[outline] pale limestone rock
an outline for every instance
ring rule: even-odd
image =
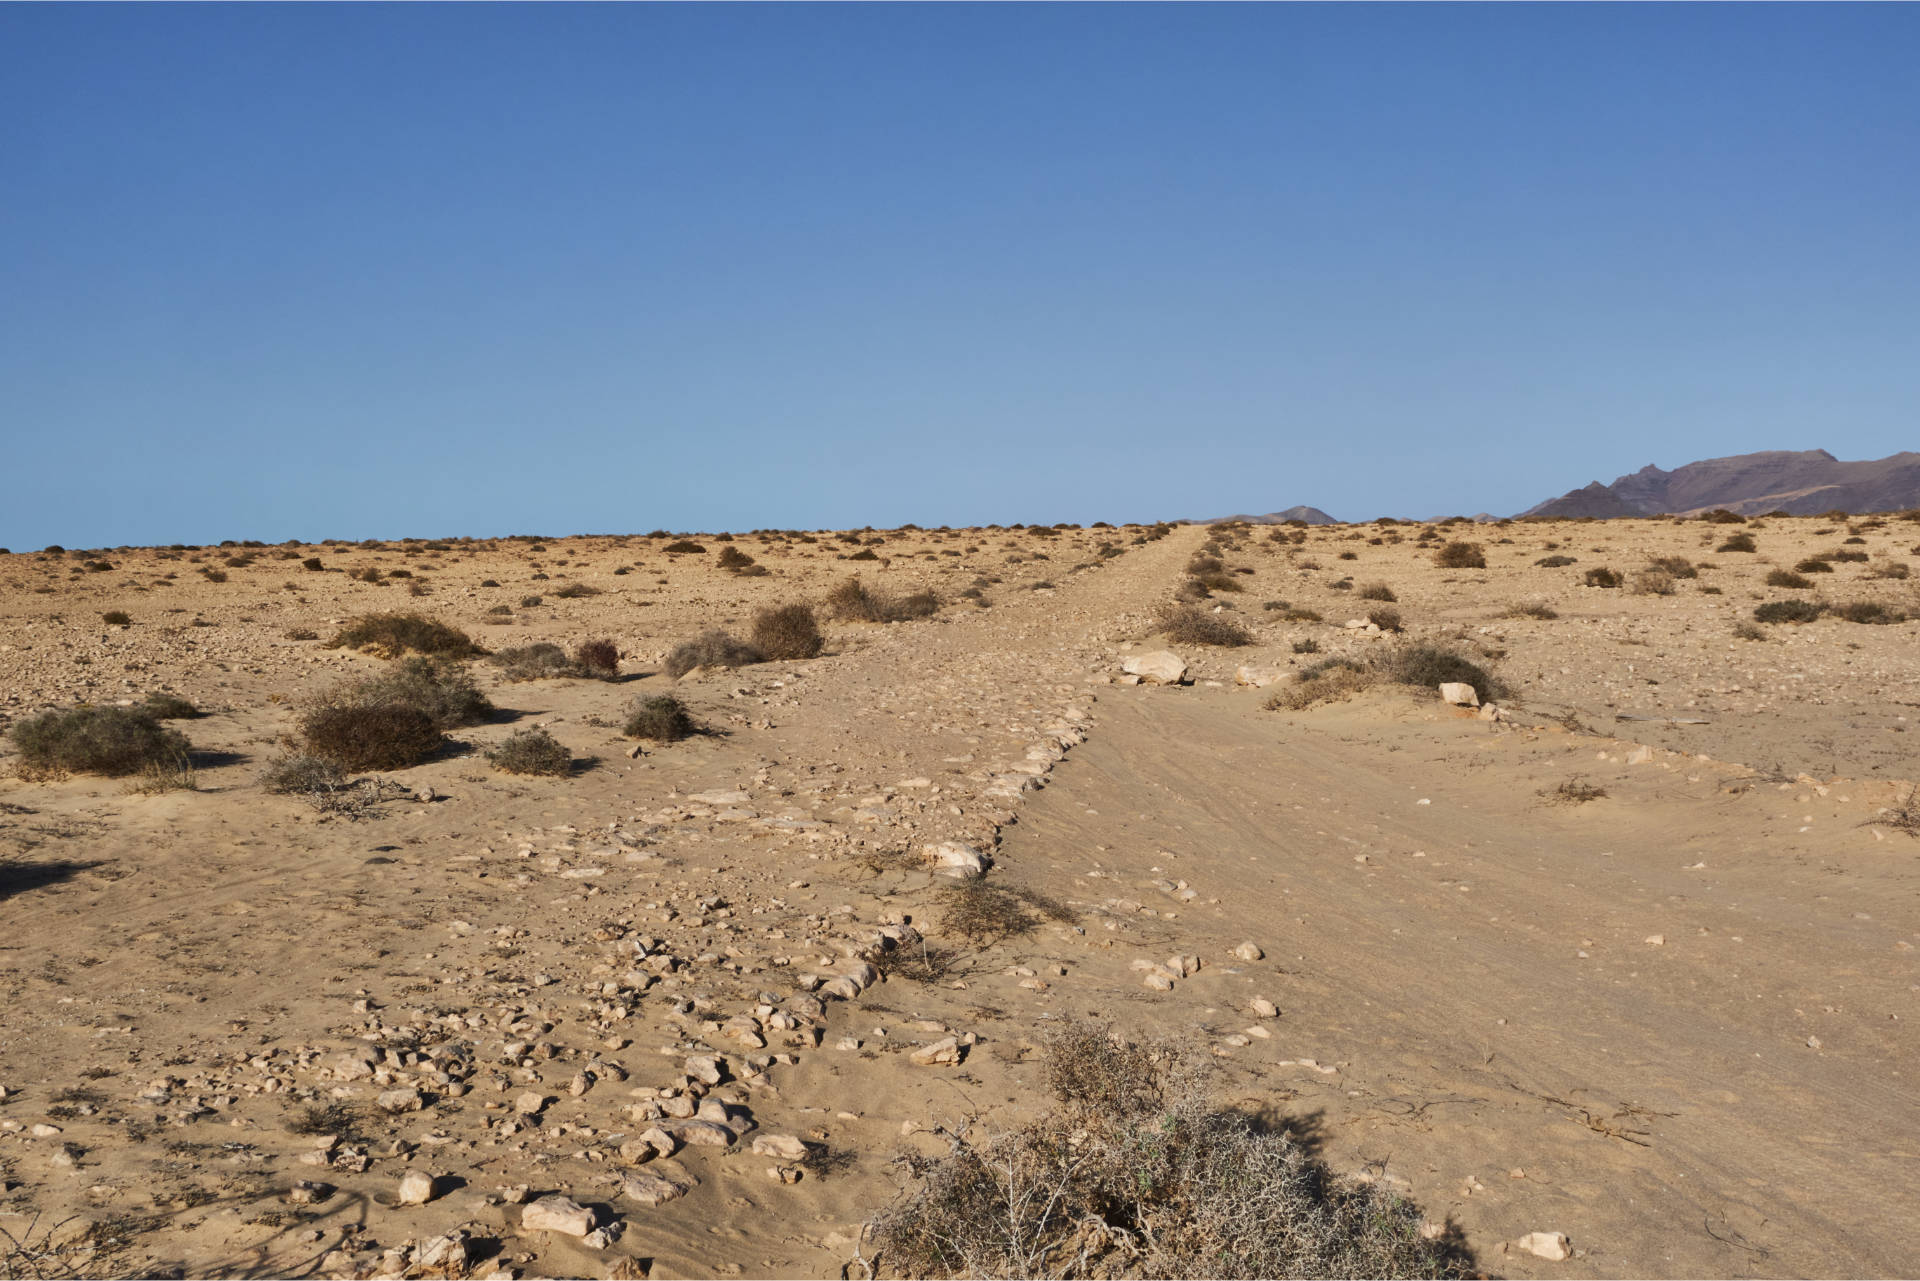
[[[1276,1018],[1279,1012],[1276,1006],[1270,1001],[1264,998],[1254,998],[1249,1004],[1249,1008],[1259,1018]]]
[[[1438,687],[1440,697],[1449,704],[1466,707],[1477,707],[1480,701],[1474,688],[1470,683],[1460,682],[1443,682]]]
[[[659,1175],[644,1170],[626,1175],[622,1182],[622,1194],[629,1199],[646,1206],[656,1207],[685,1195],[687,1188]]]
[[[553,1194],[532,1202],[525,1207],[522,1214],[522,1228],[527,1231],[550,1231],[583,1238],[594,1229],[594,1216],[592,1211],[563,1195]]]
[[[804,1142],[795,1137],[786,1135],[760,1135],[753,1140],[752,1152],[756,1155],[773,1157],[785,1161],[801,1161],[809,1154]]]
[[[1187,664],[1176,655],[1168,651],[1155,651],[1131,656],[1124,660],[1122,666],[1123,673],[1139,677],[1144,683],[1157,684],[1178,684],[1185,680],[1187,673]]]
[[[912,1062],[920,1066],[955,1065],[959,1063],[963,1055],[959,1042],[956,1037],[949,1036],[919,1049],[913,1052],[910,1056]]]
[[[1570,1257],[1570,1240],[1564,1233],[1552,1232],[1533,1232],[1519,1238],[1516,1244],[1523,1250],[1550,1261],[1563,1261]]]
[[[1234,955],[1239,959],[1246,962],[1258,961],[1263,958],[1264,952],[1258,945],[1250,941],[1245,941],[1234,948]]]
[[[434,1199],[436,1185],[434,1177],[425,1171],[412,1170],[401,1177],[397,1194],[397,1200],[400,1205],[423,1205]]]
[[[386,1091],[376,1097],[377,1106],[390,1113],[397,1113],[423,1110],[425,1104],[420,1092],[416,1089],[409,1087]]]
[[[937,874],[964,879],[975,878],[985,874],[989,861],[983,853],[969,845],[950,841],[926,846],[924,852],[925,857],[935,865]]]

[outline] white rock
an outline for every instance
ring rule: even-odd
[[[760,1135],[753,1140],[752,1151],[755,1155],[768,1156],[787,1161],[802,1161],[809,1153],[804,1142],[795,1137],[786,1135]]]
[[[1458,682],[1443,682],[1438,687],[1440,697],[1445,701],[1455,706],[1475,707],[1479,706],[1479,699],[1474,688],[1470,683]]]
[[[1570,1240],[1564,1233],[1552,1232],[1533,1232],[1519,1238],[1516,1244],[1523,1250],[1550,1261],[1563,1261],[1570,1257]]]
[[[964,879],[976,878],[984,874],[991,860],[974,847],[957,842],[943,842],[924,847],[924,856],[935,865],[937,874]]]
[[[1650,763],[1654,757],[1654,751],[1652,747],[1647,745],[1639,745],[1625,756],[1625,763],[1632,765]]]
[[[707,1085],[717,1085],[722,1081],[723,1075],[720,1060],[714,1056],[695,1056],[685,1060],[684,1066],[686,1074]]]
[[[1178,684],[1185,680],[1187,673],[1187,664],[1175,654],[1164,650],[1130,656],[1122,662],[1122,672],[1139,677],[1143,682],[1153,684]]]
[[[1287,680],[1289,673],[1283,669],[1245,665],[1236,667],[1235,678],[1237,685],[1255,688],[1263,688]]]
[[[377,1096],[376,1103],[382,1110],[392,1113],[424,1110],[424,1101],[419,1091],[411,1087],[386,1091]]]
[[[1248,940],[1235,947],[1234,954],[1238,959],[1248,962],[1257,961],[1263,958],[1265,952],[1256,944]]]
[[[956,1065],[961,1061],[962,1054],[957,1037],[950,1036],[918,1049],[910,1055],[911,1062],[921,1066]]]
[[[704,1146],[729,1147],[735,1140],[735,1135],[728,1126],[712,1121],[694,1119],[675,1121],[664,1127],[673,1137],[690,1146]]]
[[[398,1203],[402,1205],[422,1205],[432,1201],[436,1188],[434,1177],[429,1173],[417,1170],[406,1172],[400,1180],[397,1197]]]
[[[655,1207],[685,1195],[687,1188],[661,1176],[645,1171],[639,1171],[627,1175],[622,1182],[622,1194],[629,1199],[646,1206]]]
[[[1264,998],[1255,998],[1249,1002],[1249,1008],[1259,1018],[1276,1018],[1279,1012],[1276,1006],[1270,1001]]]
[[[515,1101],[515,1110],[522,1115],[537,1115],[546,1107],[546,1099],[542,1094],[536,1091],[528,1091],[520,1094]]]
[[[1174,986],[1174,980],[1170,974],[1160,968],[1146,972],[1143,981],[1144,985],[1152,989],[1160,991],[1171,991]]]
[[[527,1205],[522,1212],[522,1228],[527,1231],[551,1231],[582,1238],[594,1229],[594,1212],[565,1196],[556,1194],[544,1197]]]

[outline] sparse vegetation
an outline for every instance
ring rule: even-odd
[[[1449,647],[1427,643],[1407,643],[1363,661],[1337,655],[1301,669],[1295,681],[1280,687],[1264,705],[1270,710],[1296,711],[1349,696],[1383,683],[1420,688],[1432,693],[1442,683],[1458,682],[1471,685],[1482,703],[1509,697],[1511,692],[1499,679],[1461,653]]]
[[[825,645],[812,607],[803,603],[764,608],[754,615],[750,634],[752,646],[771,661],[789,661],[810,659],[818,656]]]
[[[1674,577],[1664,570],[1656,568],[1647,568],[1635,572],[1631,581],[1631,591],[1638,595],[1648,595],[1669,596],[1675,593]]]
[[[132,618],[127,612],[119,610],[105,611],[101,617],[104,624],[111,626],[128,627],[132,625]]]
[[[844,621],[889,623],[929,617],[938,612],[939,600],[932,592],[924,591],[898,597],[867,587],[857,576],[841,582],[828,595],[824,604],[829,617]]]
[[[1767,574],[1765,581],[1768,586],[1792,589],[1810,589],[1813,585],[1811,580],[1796,572],[1781,568],[1776,568]]]
[[[201,716],[201,712],[191,701],[171,693],[157,691],[150,694],[134,709],[157,721],[175,719],[195,719]]]
[[[520,682],[542,679],[567,677],[575,674],[574,666],[561,646],[548,642],[538,642],[530,645],[508,648],[491,655],[488,661],[501,669],[502,678],[510,682]]]
[[[591,679],[608,680],[617,679],[620,673],[619,666],[622,655],[613,641],[609,639],[594,639],[581,642],[574,648],[573,663],[578,674]]]
[[[570,772],[572,762],[571,753],[544,729],[534,728],[516,732],[485,753],[486,757],[496,768],[505,772],[522,775],[564,776]]]
[[[1758,548],[1752,535],[1743,531],[1730,536],[1715,548],[1716,552],[1727,553],[1754,553]]]
[[[1563,782],[1556,788],[1547,794],[1550,800],[1566,804],[1581,804],[1604,798],[1608,795],[1605,788],[1591,782],[1580,776],[1576,776]]]
[[[1557,619],[1560,615],[1552,608],[1543,602],[1535,601],[1516,604],[1503,611],[1501,617],[1512,618],[1528,618],[1546,621]]]
[[[1791,599],[1764,603],[1755,609],[1753,617],[1756,622],[1770,624],[1786,623],[1797,624],[1810,623],[1821,617],[1827,609],[1823,603],[1800,599]]]
[[[321,758],[348,772],[405,768],[426,761],[444,746],[446,739],[429,715],[417,708],[398,704],[324,704],[310,709],[301,722],[301,738],[307,754]]]
[[[675,647],[664,662],[663,669],[670,677],[677,679],[696,668],[733,668],[762,662],[765,656],[758,649],[721,630],[713,629]]]
[[[1175,605],[1163,613],[1159,621],[1159,628],[1173,643],[1231,647],[1251,645],[1253,638],[1247,629],[1230,619],[1192,605]]]
[[[1586,571],[1582,581],[1589,587],[1612,589],[1620,587],[1622,580],[1621,575],[1607,567],[1595,567]]]
[[[8,732],[20,754],[19,771],[23,777],[34,779],[58,778],[76,772],[118,777],[151,769],[178,769],[187,761],[190,744],[183,734],[160,725],[154,716],[140,708],[86,706],[42,713],[16,722]]]
[[[350,622],[327,645],[328,649],[344,647],[372,652],[390,659],[409,653],[457,659],[472,657],[484,652],[463,632],[442,622],[418,614],[387,613],[363,616]]]
[[[671,742],[684,739],[694,732],[694,723],[684,704],[678,699],[669,695],[659,695],[640,698],[630,711],[621,732],[628,737],[661,742]]]
[[[1832,565],[1826,560],[1819,557],[1809,557],[1798,562],[1795,566],[1795,570],[1803,574],[1812,573],[1833,573]]]
[[[1486,567],[1484,548],[1481,544],[1463,541],[1452,541],[1441,546],[1434,555],[1434,565],[1444,569],[1477,569]]]
[[[1551,555],[1535,561],[1534,566],[1548,568],[1558,568],[1577,563],[1577,558],[1564,555]]]
[[[1906,622],[1906,615],[1901,611],[1878,601],[1855,601],[1833,606],[1831,613],[1847,622],[1871,625],[1890,625]]]
[[[1355,592],[1355,596],[1359,599],[1393,603],[1397,601],[1397,596],[1388,584],[1381,582],[1361,585]]]
[[[1395,608],[1388,606],[1378,606],[1369,610],[1367,615],[1368,621],[1384,632],[1400,633],[1403,629],[1403,621],[1400,612]]]
[[[1376,1183],[1337,1177],[1307,1154],[1284,1130],[1265,1130],[1241,1114],[1215,1109],[1204,1096],[1205,1075],[1170,1043],[1131,1045],[1104,1028],[1075,1024],[1056,1034],[1048,1052],[1048,1085],[1057,1106],[1018,1130],[978,1137],[973,1131],[947,1132],[947,1152],[901,1158],[915,1184],[871,1225],[880,1267],[895,1275],[991,1277],[1451,1277],[1467,1267],[1457,1245],[1424,1235],[1419,1210]]]

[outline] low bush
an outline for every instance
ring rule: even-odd
[[[1195,576],[1223,572],[1225,568],[1224,562],[1217,557],[1205,555],[1197,555],[1188,562],[1187,569],[1188,573]]]
[[[716,561],[720,568],[737,572],[755,564],[754,558],[730,544],[723,548]]]
[[[573,655],[573,664],[578,674],[591,679],[614,680],[620,675],[619,665],[622,656],[614,642],[609,639],[586,640],[576,646]]]
[[[302,568],[309,572],[324,572],[324,564],[319,557],[308,557],[301,561]]]
[[[664,742],[678,741],[689,736],[694,731],[694,724],[686,708],[676,697],[662,695],[641,698],[631,709],[621,732],[628,737]]]
[[[1159,622],[1159,628],[1173,643],[1231,647],[1241,647],[1252,644],[1253,637],[1245,628],[1228,618],[1191,605],[1177,605],[1164,612]]]
[[[1768,586],[1792,589],[1810,589],[1813,585],[1811,580],[1793,571],[1780,568],[1776,568],[1767,574],[1765,581]]]
[[[424,762],[440,750],[447,741],[431,716],[417,708],[394,703],[356,704],[328,703],[311,708],[303,718],[299,730],[305,752],[349,772],[404,768]]]
[[[266,791],[277,794],[304,794],[328,791],[346,782],[346,773],[335,762],[310,754],[298,753],[279,756],[270,761],[262,773],[260,780]]]
[[[682,539],[667,544],[662,550],[670,554],[683,554],[704,553],[707,549],[699,543],[689,540]]]
[[[829,592],[824,604],[829,617],[843,621],[888,623],[929,617],[938,612],[939,600],[931,591],[923,591],[898,598],[868,587],[856,576],[841,583]]]
[[[1753,617],[1756,622],[1769,624],[1782,623],[1800,624],[1813,622],[1825,613],[1825,606],[1819,602],[1797,599],[1763,603],[1755,609]]]
[[[1241,1113],[1216,1109],[1205,1098],[1203,1069],[1170,1042],[1132,1045],[1102,1027],[1074,1023],[1054,1035],[1047,1054],[1047,1082],[1056,1106],[1017,1130],[980,1136],[971,1128],[949,1134],[948,1149],[936,1155],[909,1154],[901,1159],[914,1183],[871,1224],[877,1266],[892,1275],[995,1277],[1451,1277],[1465,1274],[1471,1261],[1454,1241],[1428,1239],[1418,1209],[1375,1182],[1336,1177],[1281,1130],[1265,1130]]]
[[[103,612],[102,617],[103,623],[112,626],[129,627],[132,623],[131,616],[124,611],[115,610]]]
[[[1827,560],[1817,557],[1809,557],[1798,562],[1794,568],[1801,573],[1833,573],[1832,566]]]
[[[1223,572],[1215,572],[1196,575],[1190,580],[1210,592],[1240,593],[1244,588],[1233,575]]]
[[[1674,579],[1694,579],[1698,577],[1698,568],[1688,558],[1679,556],[1666,556],[1651,558],[1651,566],[1667,574]]]
[[[1715,550],[1719,552],[1732,553],[1751,553],[1757,551],[1757,546],[1752,536],[1744,531],[1731,536],[1718,545]]]
[[[1291,648],[1292,652],[1296,654],[1312,654],[1320,652],[1321,647],[1317,640],[1310,638],[1293,641]]]
[[[1546,621],[1557,619],[1559,616],[1555,610],[1543,602],[1536,601],[1517,604],[1508,608],[1501,616],[1509,618],[1528,618]]]
[[[470,672],[459,662],[444,658],[414,657],[400,660],[390,670],[334,690],[322,700],[333,705],[367,707],[381,705],[403,706],[424,713],[439,730],[481,723],[493,717],[497,708],[479,689]]]
[[[1393,603],[1397,601],[1397,596],[1386,583],[1369,583],[1358,588],[1355,594],[1360,599]]]
[[[570,773],[572,758],[567,749],[543,729],[534,728],[513,733],[496,747],[485,751],[486,758],[499,770],[513,774],[558,776]]]
[[[721,630],[713,629],[675,647],[664,662],[663,669],[669,676],[677,679],[697,667],[712,668],[733,668],[764,661],[764,656],[758,649]]]
[[[1840,548],[1822,554],[1822,558],[1831,561],[1845,563],[1860,563],[1868,561],[1869,557],[1867,553],[1856,549]]]
[[[1702,514],[1699,519],[1707,523],[1722,524],[1739,524],[1746,523],[1747,518],[1724,508],[1716,508]]]
[[[1605,588],[1618,588],[1622,581],[1621,575],[1607,567],[1597,567],[1587,570],[1582,580],[1588,587]]]
[[[1904,580],[1910,577],[1910,568],[1905,562],[1889,561],[1874,565],[1866,573],[1866,577],[1874,579],[1891,580]]]
[[[1634,594],[1668,596],[1674,594],[1675,588],[1674,576],[1659,568],[1647,568],[1634,572],[1631,581],[1631,590]]]
[[[151,693],[134,709],[156,721],[175,719],[194,719],[201,716],[201,712],[191,701],[174,694],[163,692]]]
[[[824,641],[812,607],[803,602],[761,609],[753,617],[750,634],[752,646],[771,661],[793,661],[816,658],[823,649]]]
[[[1535,566],[1549,568],[1558,568],[1577,563],[1577,558],[1564,555],[1550,555],[1534,562]]]
[[[182,769],[191,746],[180,732],[164,727],[145,709],[91,706],[45,712],[16,722],[8,732],[21,756],[19,771],[26,778],[57,778],[73,772],[120,776],[156,769]]]
[[[1442,645],[1420,643],[1403,645],[1373,659],[1371,664],[1387,681],[1433,690],[1441,683],[1455,682],[1471,684],[1482,703],[1506,698],[1510,692],[1503,682],[1456,650]]]
[[[1765,631],[1751,621],[1742,620],[1735,623],[1732,629],[1732,633],[1736,639],[1751,641],[1765,640],[1766,636]]]
[[[1397,609],[1387,606],[1378,606],[1368,611],[1367,617],[1369,622],[1378,627],[1384,632],[1392,632],[1397,633],[1403,631],[1403,621],[1400,613]]]
[[[1855,601],[1836,606],[1831,610],[1837,617],[1849,622],[1873,625],[1888,625],[1906,622],[1906,615],[1897,609],[1875,601]]]
[[[1483,545],[1477,543],[1461,541],[1453,541],[1445,544],[1436,551],[1433,562],[1440,568],[1453,569],[1485,568],[1486,564]]]
[[[601,594],[601,590],[590,585],[571,581],[553,592],[556,597],[564,599],[577,599],[595,596]]]
[[[364,616],[351,621],[327,644],[328,649],[344,647],[372,652],[389,659],[408,653],[459,659],[484,653],[463,631],[422,615],[406,613],[384,613]]]
[[[576,674],[574,665],[560,646],[549,642],[540,642],[529,645],[514,647],[496,652],[488,661],[501,669],[502,678],[510,682],[521,682],[542,679],[569,677]]]

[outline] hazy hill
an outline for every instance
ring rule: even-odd
[[[1242,521],[1253,524],[1277,524],[1292,520],[1299,520],[1311,525],[1326,525],[1339,523],[1337,519],[1315,507],[1301,505],[1263,515],[1236,515],[1205,520],[1197,523],[1204,524],[1221,523],[1227,521]]]
[[[1768,451],[1692,462],[1670,471],[1651,465],[1604,485],[1597,481],[1529,509],[1521,515],[1606,518],[1666,513],[1683,514],[1721,507],[1749,515],[1780,509],[1795,515],[1812,515],[1835,509],[1856,512],[1899,510],[1920,507],[1920,453],[1902,452],[1880,460],[1842,461],[1824,450]]]

